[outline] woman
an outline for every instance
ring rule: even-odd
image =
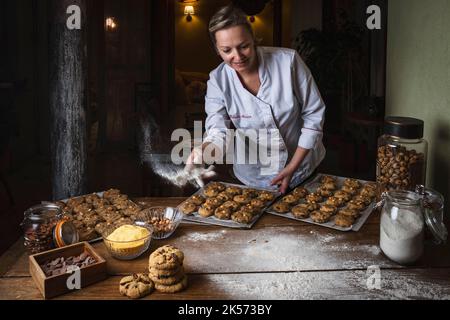
[[[237,129],[258,129],[258,136],[251,135],[250,140],[256,141],[258,148],[246,148],[246,154],[250,157],[258,155],[256,163],[238,161],[240,156],[234,154],[233,173],[244,184],[259,187],[279,186],[279,191],[285,193],[288,188],[298,184],[310,176],[325,156],[325,149],[322,143],[322,134],[325,106],[311,74],[295,50],[282,48],[257,47],[252,29],[245,14],[239,8],[227,6],[220,9],[212,18],[209,25],[209,32],[216,51],[223,61],[217,68],[210,73],[205,100],[207,136],[204,140],[202,146],[194,149],[187,161],[187,168],[191,169],[194,163],[198,163],[206,149],[212,149],[220,154],[225,145],[227,152],[233,151],[227,140],[227,130],[233,127]],[[261,159],[260,150],[269,147],[269,165]],[[236,134],[236,146],[239,147],[238,141],[245,141],[247,136],[239,130]],[[268,130],[267,139],[261,130]],[[245,145],[252,145],[251,141]]]

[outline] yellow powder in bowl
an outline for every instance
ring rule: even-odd
[[[146,239],[150,234],[149,230],[143,227],[132,225],[123,225],[118,228],[111,233],[106,239],[110,241],[110,246],[111,244],[112,249],[130,249],[140,247],[145,245]]]

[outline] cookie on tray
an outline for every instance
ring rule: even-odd
[[[275,199],[275,195],[274,194],[267,191],[262,191],[258,193],[257,199],[261,200],[265,202],[273,201]]]
[[[368,196],[356,195],[353,199],[353,200],[358,201],[359,201],[365,204],[365,206],[368,206],[372,201],[373,200],[369,197]]]
[[[343,208],[338,211],[338,214],[341,215],[348,216],[354,219],[358,218],[360,216],[360,212],[357,210],[352,209],[348,208]]]
[[[205,203],[198,209],[198,211],[199,215],[205,218],[209,217],[213,215],[214,215],[214,211],[216,208],[216,207],[209,205]]]
[[[249,203],[251,200],[252,199],[248,196],[241,194],[242,195],[238,195],[234,196],[233,201],[234,201],[242,205],[245,204]]]
[[[236,212],[235,212],[231,215],[231,219],[236,222],[246,224],[250,223],[253,218],[253,214],[247,211],[244,210],[246,209],[242,209]]]
[[[222,207],[218,207],[220,208],[215,209],[214,214],[215,217],[222,220],[230,220],[232,212],[230,208],[220,206]]]
[[[309,217],[310,216],[310,212],[308,209],[307,205],[303,204],[301,204],[292,208],[291,211],[294,216],[295,217],[301,219],[305,219]]]
[[[351,199],[351,195],[346,192],[342,190],[339,190],[334,193],[334,197],[341,199],[343,202],[347,202]]]
[[[347,185],[345,185],[340,189],[343,191],[353,196],[358,193],[359,188],[355,188]]]
[[[246,196],[250,198],[256,198],[258,196],[259,192],[260,191],[250,188],[244,188],[242,191],[242,195]]]
[[[225,189],[225,193],[226,193],[232,197],[236,196],[237,195],[242,194],[242,189],[238,187],[234,186],[230,186]]]
[[[252,199],[250,202],[251,205],[256,208],[261,209],[265,206],[265,204],[262,200],[258,199]]]
[[[256,207],[252,205],[249,203],[247,204],[246,204],[241,207],[241,211],[245,211],[253,215],[257,214],[260,210]]]
[[[319,187],[316,191],[316,193],[320,194],[323,197],[329,197],[333,195],[333,191],[325,189],[321,187]]]
[[[67,202],[66,204],[68,207],[73,209],[76,206],[85,202],[84,199],[84,197],[78,197],[74,198],[70,198]]]
[[[337,214],[334,219],[334,221],[335,225],[340,227],[347,228],[353,225],[353,224],[355,220],[353,217],[346,215],[341,214]]]
[[[333,191],[337,189],[335,182],[329,181],[328,182],[322,183],[321,188],[325,190]]]
[[[355,189],[359,189],[361,185],[361,184],[358,180],[351,178],[346,178],[344,181],[344,186],[347,186]]]
[[[232,196],[231,196],[227,193],[224,191],[220,193],[215,197],[218,199],[223,203],[227,201],[228,201],[232,200]]]
[[[364,188],[360,191],[359,195],[371,198],[372,200],[376,195],[376,190],[369,188]]]
[[[194,195],[189,198],[189,200],[190,202],[198,206],[199,206],[205,202],[206,200],[203,196],[199,195]]]
[[[322,212],[323,212],[330,215],[330,216],[335,214],[337,210],[337,207],[329,205],[325,205],[327,204],[323,205],[322,205],[319,210]]]
[[[323,184],[324,183],[331,182],[335,182],[336,180],[335,178],[327,175],[324,175],[321,179],[321,181],[319,181]]]
[[[307,197],[305,196],[309,194],[309,191],[305,188],[301,186],[300,187],[296,187],[292,192],[292,194],[298,197],[302,198]]]
[[[106,191],[105,191],[103,195],[103,198],[108,199],[108,200],[116,197],[119,195],[120,195],[120,190],[116,189],[110,189]]]
[[[281,200],[281,201],[287,203],[291,205],[295,205],[296,204],[300,201],[300,197],[294,195],[294,194],[290,194],[286,196],[284,196]]]
[[[330,196],[326,201],[325,204],[330,205],[337,207],[339,207],[343,205],[344,204],[344,200],[342,198],[338,198],[334,196]]]
[[[226,187],[223,183],[217,182],[213,182],[211,183],[206,187],[208,188],[212,188],[218,190],[220,192],[224,191],[226,188]]]
[[[240,208],[240,204],[236,203],[238,202],[232,201],[228,201],[224,203],[220,206],[223,207],[225,207],[230,209],[230,210],[234,212],[235,211],[236,211]]]
[[[213,207],[216,208],[222,204],[224,202],[220,200],[221,199],[214,197],[213,197],[206,199],[206,200],[204,204],[207,206]]]
[[[366,206],[364,203],[364,202],[356,200],[351,200],[347,203],[347,207],[350,209],[356,210],[360,211],[364,209]]]
[[[321,195],[316,193],[311,193],[306,196],[306,201],[312,203],[317,203],[322,202],[323,199]]]
[[[216,197],[220,192],[220,191],[212,187],[208,187],[204,189],[203,193],[204,193],[206,197]]]
[[[85,203],[81,203],[76,205],[73,207],[73,212],[77,214],[81,213],[85,214],[91,211],[92,211],[93,207],[91,204]]]
[[[325,223],[329,221],[332,215],[328,213],[319,210],[315,210],[317,211],[313,211],[310,215],[310,217],[314,222],[321,223]]]
[[[287,203],[283,202],[278,202],[272,206],[273,210],[278,213],[285,213],[289,212],[291,206]]]
[[[194,203],[187,201],[185,202],[184,202],[180,208],[183,213],[187,215],[190,214],[191,214],[196,211],[198,207]]]

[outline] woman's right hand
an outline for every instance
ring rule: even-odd
[[[194,148],[189,156],[188,156],[184,170],[187,172],[192,172],[195,168],[199,168],[204,167],[202,146],[199,146]]]

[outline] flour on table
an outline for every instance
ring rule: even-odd
[[[204,233],[198,232],[192,232],[188,234],[187,233],[186,240],[195,242],[198,241],[209,241],[216,240],[225,236],[226,232],[226,230],[219,230],[221,231]]]

